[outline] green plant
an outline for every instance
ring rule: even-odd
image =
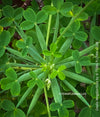
[[[67,108],[73,109],[75,103],[71,100],[63,100],[63,96],[62,98],[60,83],[62,83],[62,88],[67,87],[76,94],[78,94],[77,96],[87,107],[84,109],[90,109],[92,105],[84,98],[74,86],[66,79],[76,80],[77,82],[81,82],[86,84],[95,85],[96,80],[89,77],[87,77],[83,74],[82,76],[82,66],[86,66],[88,75],[92,74],[91,73],[90,67],[97,64],[91,60],[90,52],[92,55],[92,51],[95,50],[96,44],[94,43],[89,46],[81,51],[70,48],[71,45],[77,46],[72,42],[76,40],[85,45],[84,41],[86,41],[88,37],[87,33],[84,30],[80,31],[81,21],[88,19],[88,15],[85,11],[88,6],[91,5],[94,0],[92,0],[86,4],[87,5],[83,8],[73,4],[72,2],[64,2],[63,0],[59,0],[59,2],[55,2],[55,0],[53,0],[50,5],[45,5],[41,10],[36,13],[32,8],[28,8],[24,11],[22,8],[18,8],[14,9],[12,6],[7,5],[2,8],[2,17],[0,21],[1,28],[0,33],[0,68],[2,75],[1,81],[0,79],[1,88],[4,91],[0,93],[8,92],[10,88],[11,96],[16,98],[19,97],[23,87],[26,86],[26,88],[15,106],[11,101],[7,100],[1,101],[1,108],[8,112],[4,113],[4,117],[10,117],[14,116],[15,117],[19,116],[26,117],[23,111],[19,109],[19,106],[26,100],[28,96],[32,95],[34,90],[33,98],[32,98],[27,111],[27,116],[31,116],[32,109],[34,108],[36,104],[39,99],[40,95],[44,93],[46,101],[48,116],[51,117],[51,111],[56,111],[59,113],[55,116],[64,117],[71,117],[70,112]],[[15,45],[15,49],[9,45],[16,30],[19,35],[21,39],[18,40]],[[97,40],[99,40],[99,33],[100,27],[94,26],[91,30],[93,37]],[[66,27],[60,24],[61,18],[67,18],[70,20]],[[54,101],[49,106],[48,93],[51,89]],[[54,31],[50,30],[52,29],[53,22],[55,23],[55,27]],[[3,30],[2,31],[2,27],[8,27],[7,31]],[[81,113],[78,117],[82,117]],[[47,33],[44,31],[47,30]],[[73,69],[75,66],[75,70]],[[15,115],[12,114],[15,113]]]

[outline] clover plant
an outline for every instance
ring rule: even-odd
[[[1,77],[0,81],[1,89],[0,93],[6,94],[10,96],[11,100],[6,98],[3,101],[1,100],[0,108],[5,111],[4,117],[20,117],[40,117],[40,115],[32,115],[32,112],[35,108],[37,104],[42,105],[38,102],[44,93],[47,109],[44,114],[48,113],[48,117],[54,116],[58,117],[75,117],[75,113],[72,111],[75,106],[75,101],[72,99],[67,99],[62,96],[62,91],[67,92],[69,91],[75,93],[79,100],[86,106],[79,115],[79,117],[95,117],[95,113],[97,114],[95,110],[93,110],[94,106],[94,102],[89,100],[83,96],[76,87],[77,84],[82,83],[88,85],[86,91],[90,97],[96,97],[94,92],[95,92],[96,79],[93,71],[94,71],[96,64],[100,65],[98,59],[98,62],[93,61],[92,54],[94,58],[95,51],[95,47],[98,51],[100,49],[96,47],[96,40],[99,44],[100,36],[100,27],[95,25],[92,20],[91,29],[89,33],[81,26],[83,26],[82,22],[88,19],[88,8],[93,5],[95,0],[91,0],[87,2],[84,0],[85,6],[83,7],[79,6],[77,2],[70,0],[64,2],[64,0],[50,0],[47,5],[45,0],[44,1],[44,7],[39,11],[31,6],[25,10],[21,7],[17,8],[12,8],[11,4],[5,5],[1,8],[0,15],[1,19],[0,20],[0,71]],[[18,32],[19,38],[14,42],[14,34]],[[90,40],[90,44],[88,47],[85,43],[86,40]],[[87,73],[86,75],[83,70],[84,66]],[[66,20],[64,26],[63,24],[64,18]],[[27,109],[23,109],[26,103]],[[41,109],[38,109],[39,113],[42,108],[40,105]],[[51,98],[50,97],[49,92],[51,92]],[[44,109],[45,106],[42,104]],[[49,99],[52,99],[50,102]],[[96,0],[97,2],[100,0]],[[33,6],[33,0],[32,4]]]

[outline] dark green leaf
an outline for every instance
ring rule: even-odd
[[[64,100],[63,102],[63,106],[66,108],[70,108],[74,107],[74,101],[72,100]]]
[[[5,5],[12,5],[13,1],[11,0],[2,0],[2,3]]]
[[[95,40],[99,41],[100,39],[100,27],[99,26],[96,26],[92,27],[92,28],[91,32]]]
[[[55,111],[59,109],[60,108],[60,104],[58,103],[51,103],[50,105],[50,109],[51,111]]]
[[[3,56],[5,52],[5,48],[1,46],[0,49],[0,57],[2,57]]]
[[[77,40],[73,40],[72,45],[74,49],[79,49],[81,47],[82,43],[82,41]]]
[[[1,103],[1,107],[6,111],[11,111],[15,109],[15,105],[9,100],[3,100]]]
[[[14,10],[12,6],[6,5],[8,6],[3,7],[2,11],[3,9],[3,15],[7,17],[14,17]]]

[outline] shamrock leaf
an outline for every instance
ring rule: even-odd
[[[11,94],[14,96],[18,96],[20,92],[20,85],[17,79],[17,75],[14,69],[12,68],[8,68],[6,71],[6,76],[8,77],[1,79],[1,83],[0,81],[1,85],[1,88],[5,90],[11,89],[10,90]]]
[[[32,70],[30,73],[31,77],[32,75],[32,80],[29,80],[27,84],[29,88],[30,87],[34,87],[36,84],[39,88],[43,88],[44,86],[44,82],[40,79],[38,77]]]

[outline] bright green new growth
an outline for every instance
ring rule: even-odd
[[[94,83],[95,82],[86,77],[81,75],[77,74],[82,72],[82,66],[87,66],[91,64],[89,56],[82,56],[88,53],[95,48],[95,44],[79,52],[78,50],[72,50],[70,57],[65,57],[65,55],[68,51],[72,44],[73,40],[77,40],[84,44],[88,37],[85,31],[80,31],[80,22],[85,20],[89,17],[84,11],[93,0],[91,1],[83,8],[75,6],[70,2],[63,2],[63,0],[56,2],[53,0],[50,7],[50,5],[44,6],[40,12],[36,13],[31,7],[24,10],[22,8],[14,9],[8,5],[3,8],[3,14],[5,17],[0,20],[0,25],[4,27],[9,26],[13,26],[14,24],[16,30],[22,39],[18,40],[15,45],[17,49],[9,48],[11,47],[7,45],[10,43],[10,31],[4,31],[0,33],[0,57],[5,56],[5,48],[9,56],[14,55],[14,60],[21,60],[21,64],[16,61],[11,60],[11,63],[6,63],[6,59],[4,64],[7,64],[11,67],[6,70],[6,78],[1,79],[0,83],[2,89],[6,90],[10,90],[12,96],[19,96],[21,89],[21,83],[27,81],[27,89],[19,100],[13,113],[17,113],[15,117],[17,117],[17,114],[24,117],[25,115],[21,110],[17,109],[29,95],[33,88],[36,88],[36,91],[34,92],[32,101],[30,103],[27,113],[29,115],[38,100],[44,89],[44,92],[47,106],[48,116],[51,117],[51,111],[58,111],[58,115],[61,117],[69,117],[69,112],[68,108],[73,108],[75,103],[71,100],[63,100],[61,93],[60,83],[61,81],[70,89],[75,93],[78,93],[77,97],[81,100],[88,106],[90,105],[83,96],[79,93],[75,87],[71,85],[72,84],[67,81],[67,77],[74,80],[88,84]],[[72,18],[69,23],[66,27],[61,27],[59,30],[60,24],[60,16],[69,18],[70,17]],[[51,89],[54,99],[54,103],[49,104],[47,91]],[[56,16],[55,27],[54,35],[52,36],[51,32],[51,28],[52,23],[53,15]],[[26,33],[31,30],[34,30],[36,35],[36,41],[34,45],[34,38]],[[45,36],[40,25],[43,23],[47,25],[47,32]],[[97,41],[99,37],[95,37],[95,35],[99,32],[95,32],[100,29],[98,27],[93,27],[92,31],[95,38]],[[23,69],[27,71],[19,74],[13,69]],[[70,67],[75,67],[75,73],[71,71]],[[13,115],[10,111],[5,114],[5,117],[9,114],[10,116]],[[12,103],[8,102],[13,108],[15,107]],[[1,107],[8,111],[10,108]],[[60,42],[64,39],[63,43]],[[22,31],[25,30],[26,32]],[[39,52],[38,47],[40,50]],[[5,41],[2,40],[5,39]],[[49,14],[49,19],[48,17]]]

